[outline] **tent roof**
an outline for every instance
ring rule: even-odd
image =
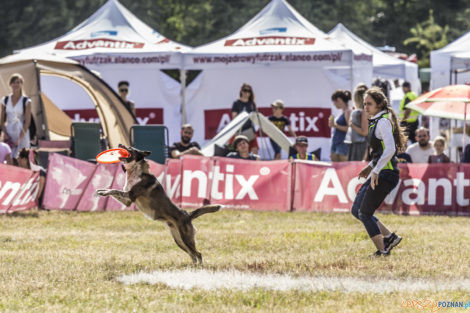
[[[20,50],[20,52],[34,52],[41,51],[68,56],[73,56],[84,55],[92,53],[141,53],[160,52],[183,51],[190,48],[170,40],[165,37],[141,21],[134,15],[116,0],[108,0],[105,4],[86,20],[62,36],[45,43],[33,47]]]
[[[462,52],[469,51],[470,49],[470,31],[460,37],[446,46],[440,49],[432,51],[431,53],[436,54],[451,54],[455,52]]]
[[[344,46],[351,47],[356,53],[358,52],[365,53],[373,55],[373,67],[386,66],[402,66],[408,64],[413,64],[413,63],[395,58],[381,51],[360,38],[348,29],[341,23],[338,23],[328,34],[330,37],[344,43]]]
[[[189,53],[208,54],[240,53],[263,52],[280,52],[303,51],[350,51],[350,49],[344,47],[339,44],[326,39],[326,34],[317,28],[302,16],[291,6],[284,0],[272,0],[269,4],[264,7],[259,13],[237,31],[228,36],[208,44],[199,46]]]
[[[34,55],[31,53],[17,53],[19,54],[15,54],[4,57],[0,59],[0,64],[6,64],[18,62],[22,62],[34,60],[41,61],[45,61],[61,63],[75,64],[79,63],[75,61],[74,60],[59,56],[44,53],[39,55]]]

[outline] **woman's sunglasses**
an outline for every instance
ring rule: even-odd
[[[127,93],[128,91],[128,89],[119,89],[120,92],[124,92]]]
[[[242,92],[250,92],[251,94],[251,90],[249,89],[242,89]]]

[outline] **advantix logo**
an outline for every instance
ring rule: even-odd
[[[254,37],[226,40],[224,46],[255,46],[276,45],[313,45],[315,42],[315,38],[302,37],[284,36],[264,36],[260,37]]]
[[[64,41],[60,41],[56,43],[55,49],[62,50],[83,50],[97,48],[122,49],[140,49],[144,47],[144,43],[125,41],[111,39],[101,38],[95,39],[78,40]]]

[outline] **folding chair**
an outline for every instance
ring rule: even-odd
[[[149,150],[152,154],[148,158],[160,164],[164,164],[166,160],[169,138],[168,128],[163,125],[155,125],[133,125],[130,130],[131,142],[131,146],[132,146],[140,150]]]
[[[96,155],[100,153],[101,151],[100,131],[101,127],[99,123],[73,122],[71,125],[72,147],[72,156],[79,159],[88,161],[95,162]]]

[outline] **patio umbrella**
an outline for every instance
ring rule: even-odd
[[[466,122],[468,118],[467,116],[470,112],[468,112],[470,99],[470,85],[449,85],[451,86],[442,87],[434,90],[422,95],[411,102],[407,104],[407,108],[415,110],[424,115],[452,119],[463,120],[464,124],[463,133],[466,134]],[[465,142],[465,134],[463,137],[463,146]]]

